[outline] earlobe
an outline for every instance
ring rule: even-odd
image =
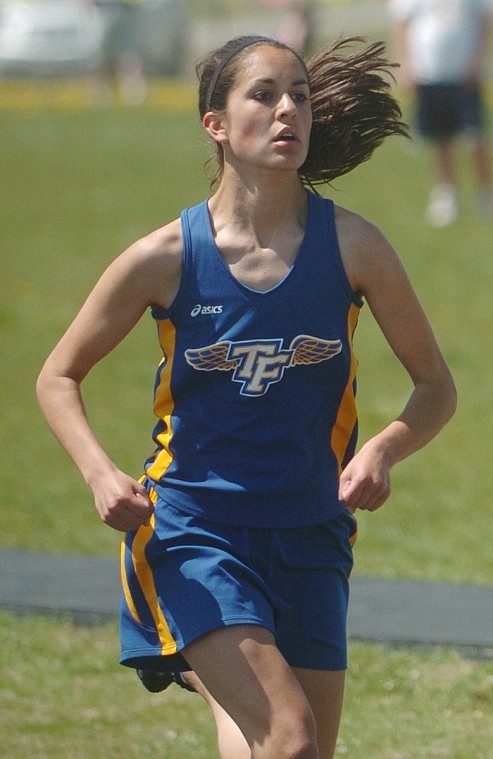
[[[202,123],[205,129],[214,141],[218,143],[223,143],[227,142],[227,133],[221,116],[219,114],[209,111],[203,116]]]

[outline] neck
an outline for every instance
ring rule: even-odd
[[[224,175],[218,189],[209,202],[209,208],[216,228],[226,225],[233,225],[244,230],[249,230],[260,241],[266,244],[279,224],[304,228],[307,214],[307,200],[306,191],[296,174],[276,172],[275,176],[269,175],[247,179],[230,170]]]

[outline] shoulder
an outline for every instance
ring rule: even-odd
[[[145,263],[151,264],[157,261],[161,263],[166,262],[172,263],[176,258],[181,257],[183,250],[183,240],[180,219],[176,219],[168,224],[153,231],[138,240],[128,248],[128,254],[140,259]]]
[[[181,275],[183,251],[183,240],[180,219],[176,219],[168,224],[149,233],[132,244],[111,264],[115,274],[132,278],[135,288],[140,288],[145,295],[149,305],[158,306],[165,309],[169,306],[177,292]]]
[[[351,285],[356,292],[366,295],[373,285],[383,281],[395,268],[402,269],[397,253],[383,232],[375,225],[358,214],[343,208],[335,206],[335,219],[337,236],[343,265]]]

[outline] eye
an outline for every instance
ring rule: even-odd
[[[265,101],[269,100],[272,96],[270,91],[266,90],[259,90],[254,93],[253,96],[254,99],[260,101]]]
[[[294,103],[303,103],[310,99],[309,98],[309,97],[306,93],[302,92],[293,92],[295,93],[291,93],[291,97]]]

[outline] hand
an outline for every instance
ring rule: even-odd
[[[384,504],[391,492],[390,479],[390,466],[386,463],[384,454],[376,449],[376,445],[369,441],[351,460],[342,473],[339,486],[339,499],[348,511],[352,513],[358,508],[362,510],[374,511]]]
[[[93,491],[96,508],[103,522],[114,529],[123,532],[135,530],[143,524],[147,525],[154,511],[154,507],[144,487],[135,480],[119,470],[115,470],[111,475],[106,474],[97,484],[90,483]]]

